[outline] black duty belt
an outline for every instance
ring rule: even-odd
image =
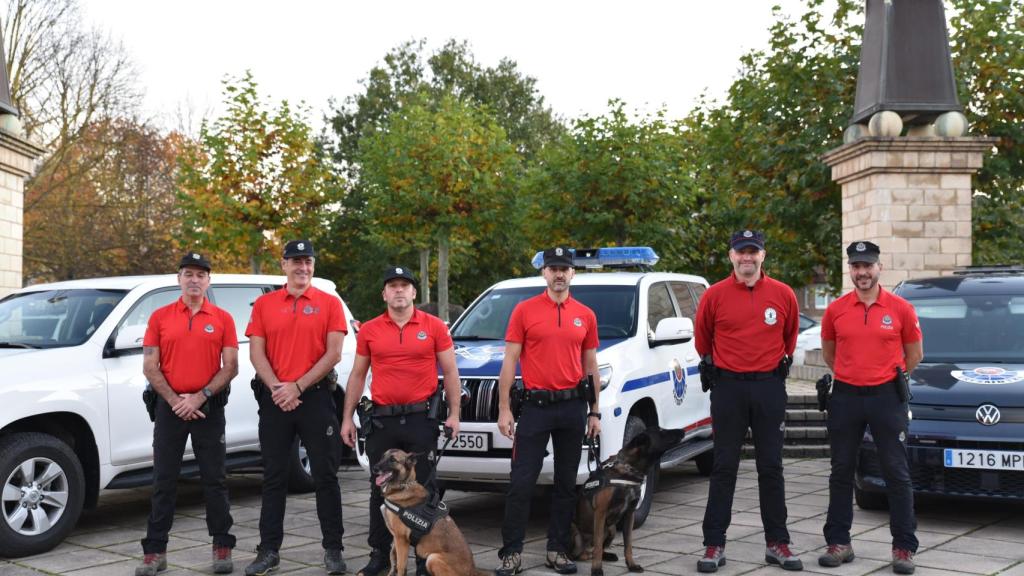
[[[725,369],[719,369],[720,375],[727,378],[738,380],[745,380],[754,381],[774,379],[779,377],[778,371],[758,372],[735,372]]]
[[[373,404],[373,416],[380,417],[399,416],[424,412],[427,412],[429,404],[426,400],[422,402],[413,404],[387,405]]]
[[[576,399],[582,398],[580,391],[577,387],[561,390],[542,390],[534,389],[535,390],[526,389],[524,395],[524,401],[533,404],[540,406]]]
[[[832,391],[833,395],[840,394],[866,396],[892,393],[896,393],[896,385],[895,381],[890,381],[875,385],[855,385],[837,380],[835,379]]]

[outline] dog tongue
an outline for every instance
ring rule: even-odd
[[[391,478],[392,474],[391,472],[387,472],[389,473],[379,475],[375,478],[375,482],[378,487],[382,486],[385,483]]]

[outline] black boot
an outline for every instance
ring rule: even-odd
[[[387,573],[390,569],[390,552],[386,550],[382,550],[374,548],[371,551],[367,565],[362,568],[357,574],[357,576],[378,576]]]

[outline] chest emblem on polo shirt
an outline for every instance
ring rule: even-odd
[[[426,340],[427,336],[426,332],[422,330],[418,332],[416,336],[418,340]]]
[[[214,327],[212,324],[209,324],[205,325],[204,330],[206,333],[210,334],[214,333]]]
[[[319,307],[315,307],[311,305],[307,304],[302,310],[303,314],[308,315],[317,314],[319,311]]]
[[[573,321],[573,325],[577,327],[582,327],[583,325],[583,323],[581,319],[579,318],[575,318]]]
[[[775,309],[771,307],[767,307],[764,312],[764,323],[767,325],[772,326],[776,324],[778,320],[777,313]]]
[[[889,330],[893,329],[893,318],[887,314],[882,317],[881,322],[882,323],[881,328]]]

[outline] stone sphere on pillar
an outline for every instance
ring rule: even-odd
[[[890,111],[881,111],[874,114],[870,119],[868,126],[871,135],[877,137],[895,137],[901,134],[903,127],[903,123],[901,118],[897,113]]]
[[[966,116],[958,111],[951,111],[943,114],[938,117],[935,122],[936,131],[939,136],[946,137],[959,137],[967,134],[968,124]]]
[[[863,138],[870,136],[870,133],[867,125],[863,124],[852,124],[844,130],[843,139],[843,143],[850,143]]]
[[[0,114],[0,130],[17,136],[23,136],[22,125],[18,116],[11,114]]]

